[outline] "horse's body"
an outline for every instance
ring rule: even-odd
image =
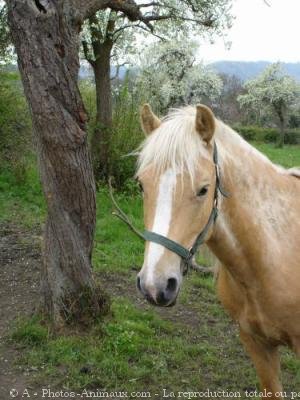
[[[145,228],[166,236],[187,247],[191,246],[197,234],[204,226],[212,206],[215,178],[211,158],[213,140],[218,146],[222,183],[230,197],[222,199],[219,205],[219,215],[207,238],[207,244],[221,263],[217,280],[218,294],[225,308],[239,325],[241,339],[256,367],[262,388],[272,393],[273,398],[280,398],[276,393],[281,391],[278,345],[289,345],[300,357],[300,181],[297,170],[286,170],[275,165],[222,122],[216,120],[211,112],[204,106],[182,109],[161,122],[152,112],[147,105],[142,111],[142,124],[145,132],[150,135],[141,149],[137,176],[144,187]],[[169,305],[175,302],[182,280],[182,263],[177,255],[159,245],[147,242],[143,267],[140,273],[138,286],[146,297],[158,305]]]
[[[219,221],[216,222],[215,230],[207,244],[222,263],[217,281],[219,298],[230,314],[239,324],[242,342],[252,358],[261,381],[262,387],[273,393],[280,392],[282,388],[279,379],[280,368],[277,347],[281,344],[289,345],[300,357],[300,192],[300,179],[277,167],[253,150],[250,145],[239,139],[230,148],[229,154],[224,153],[221,167],[226,188],[231,193],[231,198],[222,202]],[[226,134],[236,135],[224,126],[216,138],[222,148],[226,148]]]

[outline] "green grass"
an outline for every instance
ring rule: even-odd
[[[121,221],[116,217],[112,216],[113,207],[107,189],[103,189],[98,192],[97,199],[98,208],[97,217],[97,223],[95,239],[95,250],[93,256],[93,262],[97,270],[107,270],[107,268],[114,271],[122,272],[126,271],[130,268],[141,264],[143,257],[143,249],[144,243],[134,234],[129,230],[126,224]],[[142,207],[142,200],[141,196],[130,196],[119,193],[114,196],[122,209],[128,216],[135,226],[142,230],[143,226],[141,218],[143,214]]]
[[[228,389],[236,390],[257,385],[255,373],[239,342],[237,330],[218,303],[212,278],[191,273],[186,278],[179,301],[183,306],[181,314],[174,314],[176,310],[166,310],[164,315],[149,306],[138,307],[125,297],[113,297],[112,314],[106,321],[99,322],[88,332],[81,332],[79,336],[74,334],[58,335],[51,334],[36,318],[18,321],[12,334],[12,340],[18,344],[22,357],[17,363],[25,368],[31,367],[36,370],[35,379],[37,383],[51,382],[54,386],[75,389],[100,387],[109,390],[150,390],[154,393],[161,393],[162,388],[175,391],[180,390]],[[143,242],[128,230],[127,226],[111,215],[112,206],[107,189],[103,188],[97,194],[97,221],[93,262],[95,269],[101,274],[114,274],[116,283],[121,274],[127,287],[132,287],[135,273],[131,272],[133,267],[139,268],[143,258]],[[26,182],[18,182],[8,170],[0,175],[0,218],[30,227],[42,224],[45,218],[45,206],[36,171],[33,167],[28,170]],[[254,144],[257,148],[265,153],[275,162],[288,167],[300,164],[300,146],[287,146],[282,150],[266,144]],[[116,198],[121,207],[138,228],[142,229],[142,201],[140,196],[132,196],[119,193]],[[289,352],[284,351],[283,360],[285,388],[300,388],[300,363]]]
[[[20,321],[14,331],[12,337],[25,350],[22,363],[32,367],[39,372],[36,377],[50,378],[54,385],[62,384],[61,370],[67,371],[63,378],[64,387],[71,389],[77,389],[89,387],[104,387],[110,390],[124,390],[131,391],[136,390],[140,387],[145,387],[157,390],[168,387],[172,381],[172,390],[180,390],[191,385],[204,387],[203,377],[205,372],[200,370],[199,357],[203,357],[204,365],[212,360],[216,360],[218,356],[216,349],[208,343],[193,343],[190,339],[183,335],[181,326],[161,319],[152,311],[143,311],[139,310],[123,298],[116,298],[112,305],[113,317],[104,323],[96,325],[88,334],[59,336],[53,335],[49,337],[47,330],[41,326],[36,318],[30,321]],[[190,371],[199,371],[191,376]]]
[[[14,222],[26,227],[32,227],[40,224],[44,221],[45,213],[45,204],[37,171],[35,164],[26,170],[26,180],[19,181],[14,175],[11,170],[2,171],[0,175],[0,216],[1,220],[6,220]]]
[[[300,145],[292,145],[286,146],[282,149],[279,148],[273,145],[268,144],[264,143],[254,143],[254,146],[260,151],[269,157],[274,163],[279,164],[287,168],[296,167],[296,166],[300,167]]]
[[[17,365],[36,371],[32,385],[49,382],[53,387],[76,390],[103,388],[109,391],[138,391],[142,389],[155,393],[162,393],[163,388],[176,392],[207,389],[240,391],[243,395],[243,388],[256,388],[258,383],[254,370],[241,347],[236,330],[215,299],[211,278],[202,278],[193,273],[187,278],[185,289],[188,302],[193,304],[193,314],[198,316],[200,323],[196,327],[179,320],[172,322],[161,318],[155,309],[148,307],[142,311],[123,297],[115,297],[112,306],[112,315],[107,319],[98,323],[88,331],[75,334],[56,335],[48,331],[36,318],[18,321],[12,333],[12,339],[22,355]],[[299,371],[300,363],[289,353],[285,351],[283,355],[284,379],[286,388],[296,389],[300,383]],[[199,290],[204,291],[199,297]],[[192,312],[187,305],[186,310]],[[214,315],[213,310],[218,310]]]

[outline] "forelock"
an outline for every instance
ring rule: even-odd
[[[171,168],[181,173],[188,172],[193,182],[196,166],[199,161],[200,157],[210,159],[209,153],[206,145],[196,131],[195,126],[196,108],[188,106],[184,108],[172,110],[162,121],[160,127],[147,137],[138,149],[137,176],[150,166],[154,168],[156,172],[160,174],[167,169]]]

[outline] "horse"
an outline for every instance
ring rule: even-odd
[[[192,255],[191,249],[200,236],[219,262],[216,286],[218,296],[225,309],[238,324],[241,340],[256,369],[264,396],[269,399],[282,399],[284,395],[280,379],[280,361],[278,351],[279,346],[287,345],[300,357],[300,172],[296,169],[287,170],[273,163],[221,120],[217,119],[210,108],[203,105],[188,106],[170,111],[162,120],[156,116],[149,105],[145,104],[141,110],[141,125],[146,137],[138,152],[136,177],[143,191],[144,223],[147,232],[143,265],[137,277],[137,287],[149,302],[158,306],[171,306],[175,304],[183,279],[184,270],[189,261],[183,254]],[[228,193],[227,198],[219,193],[221,187]],[[213,210],[217,211],[212,219]]]

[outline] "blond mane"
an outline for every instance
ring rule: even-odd
[[[207,159],[211,160],[207,145],[196,130],[195,120],[196,116],[196,108],[192,106],[187,106],[179,109],[173,109],[163,118],[160,126],[145,139],[134,154],[138,156],[136,176],[140,174],[151,165],[158,175],[169,168],[176,170],[179,173],[187,172],[193,183],[194,179],[195,167],[201,157]],[[266,163],[274,168],[279,174],[287,174],[299,178],[300,174],[299,169],[295,168],[287,169],[281,166],[275,164],[267,157],[247,142],[236,132],[221,121],[216,118],[216,129],[215,136],[221,145],[218,148],[221,160],[231,156],[226,148],[230,148],[230,153],[233,152],[234,148],[243,150],[243,157],[254,159],[261,162]],[[223,142],[230,143],[226,147],[222,146]]]
[[[196,163],[199,162],[199,157],[210,158],[206,145],[196,131],[195,126],[196,111],[195,107],[188,106],[180,109],[174,109],[169,112],[167,116],[163,118],[162,123],[154,132],[147,137],[138,149],[137,154],[138,154],[137,169],[136,176],[151,165],[159,173],[169,168],[177,170],[180,172],[186,171],[193,178]]]

